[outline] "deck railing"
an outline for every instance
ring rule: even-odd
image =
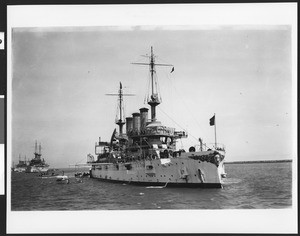
[[[224,151],[224,153],[226,149],[224,148],[226,148],[224,144],[220,143],[209,143],[208,146],[212,148],[210,149],[213,149],[219,151]]]

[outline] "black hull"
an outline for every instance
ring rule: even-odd
[[[157,182],[149,182],[131,181],[115,180],[111,179],[93,178],[104,182],[119,183],[124,183],[129,185],[146,186],[159,186],[163,187],[182,188],[222,188],[222,184],[220,183],[175,183]]]

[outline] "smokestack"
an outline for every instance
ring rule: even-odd
[[[126,132],[127,134],[131,131],[133,130],[133,117],[126,117]]]
[[[140,126],[141,124],[140,129],[143,130],[146,128],[146,127],[148,119],[148,110],[150,109],[146,108],[141,108],[140,111],[140,117],[141,115],[140,120]]]
[[[140,113],[134,113],[132,114],[133,118],[133,129],[134,131],[139,132],[140,130]]]

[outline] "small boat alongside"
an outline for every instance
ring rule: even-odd
[[[76,172],[75,175],[76,179],[77,178],[89,177],[90,175],[90,173],[86,172]]]

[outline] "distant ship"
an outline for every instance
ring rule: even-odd
[[[41,144],[37,145],[37,141],[35,144],[35,150],[34,155],[35,157],[31,160],[27,166],[26,171],[26,173],[47,172],[49,168],[49,165],[45,162],[44,157],[42,160],[41,155],[42,157],[41,150]]]
[[[119,126],[119,133],[114,130],[109,142],[103,142],[99,137],[99,141],[95,145],[96,160],[92,154],[87,154],[87,163],[91,165],[90,174],[91,178],[107,181],[150,186],[173,187],[197,187],[218,188],[222,188],[222,179],[225,175],[224,165],[225,151],[224,145],[215,143],[210,149],[202,143],[202,139],[199,139],[200,147],[196,149],[197,145],[189,147],[188,151],[176,148],[176,141],[187,137],[186,131],[177,131],[173,128],[164,126],[156,117],[156,107],[162,102],[158,92],[155,66],[168,66],[172,67],[171,72],[175,71],[173,65],[155,63],[155,57],[151,46],[151,52],[148,63],[133,63],[131,64],[145,65],[149,66],[150,72],[150,84],[151,92],[147,98],[147,102],[151,108],[151,119],[148,120],[148,108],[141,108],[139,112],[133,113],[131,117],[124,119],[123,96],[131,94],[124,94],[121,83],[117,94],[109,94],[118,96],[118,116],[115,123]],[[215,115],[210,120],[210,125],[215,125]],[[126,123],[126,133],[123,133],[123,127]]]
[[[15,167],[14,164],[12,170],[16,172],[25,172],[27,168],[27,163],[26,158],[25,156],[25,160],[21,160],[21,156],[19,154],[19,162]]]

